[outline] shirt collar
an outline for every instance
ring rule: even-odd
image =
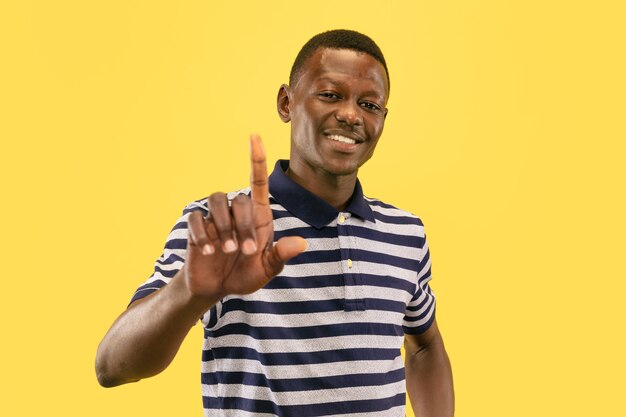
[[[338,215],[339,211],[334,207],[298,184],[288,177],[285,172],[289,165],[289,160],[278,160],[272,173],[269,178],[269,187],[271,196],[276,200],[291,213],[313,227],[320,229],[333,221]],[[358,179],[357,179],[354,191],[345,210],[365,220],[374,221],[374,216],[370,207],[364,197],[361,185]]]

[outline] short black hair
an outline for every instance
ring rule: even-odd
[[[290,73],[289,82],[292,87],[301,75],[304,66],[308,59],[320,48],[341,49],[347,49],[367,53],[381,63],[385,70],[389,87],[390,83],[389,74],[384,56],[382,52],[375,42],[369,37],[361,33],[352,30],[338,29],[323,32],[314,36],[302,47],[295,60]]]

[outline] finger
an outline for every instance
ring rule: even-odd
[[[263,205],[269,205],[269,196],[268,179],[266,161],[266,156],[262,141],[259,135],[254,134],[250,136],[251,177],[250,183],[251,187],[252,200],[254,204]]]
[[[189,245],[198,247],[204,255],[210,255],[215,251],[213,246],[210,241],[210,239],[206,232],[204,221],[202,214],[198,211],[192,211],[188,218],[188,224],[189,236],[188,241]]]
[[[269,268],[269,272],[271,276],[275,276],[283,269],[284,265],[287,261],[303,252],[307,249],[308,245],[305,239],[295,236],[291,236],[287,237],[284,237],[278,240],[273,246],[268,255],[267,264]]]
[[[214,193],[208,198],[211,220],[215,225],[219,239],[221,242],[221,248],[224,253],[231,253],[237,251],[237,244],[234,238],[232,220],[226,194],[222,193]]]
[[[241,251],[246,255],[251,255],[256,253],[257,249],[255,227],[253,219],[252,205],[249,197],[245,195],[238,195],[232,202],[232,211],[238,240],[240,243]]]
[[[207,222],[206,230],[208,237],[211,243],[215,245],[219,245],[220,241],[218,233],[214,223],[213,223],[212,219],[207,219],[208,224]]]

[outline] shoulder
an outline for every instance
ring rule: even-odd
[[[364,196],[365,201],[368,203],[375,219],[375,230],[380,233],[381,239],[398,247],[417,249],[419,251],[409,256],[421,262],[423,260],[428,248],[426,241],[426,236],[423,222],[419,216],[378,199]]]
[[[370,207],[377,222],[399,224],[414,225],[423,228],[424,225],[420,217],[412,213],[375,198],[364,196],[364,199]]]

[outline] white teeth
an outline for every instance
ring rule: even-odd
[[[356,141],[353,139],[348,138],[340,135],[328,135],[328,136],[331,140],[338,141],[343,143],[352,144],[356,144]]]

